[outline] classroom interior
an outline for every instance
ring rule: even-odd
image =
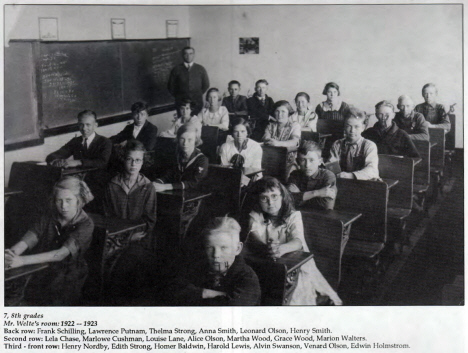
[[[195,62],[205,66],[210,79],[210,85],[227,94],[227,83],[232,80],[241,81],[241,94],[251,96],[257,79],[266,79],[269,83],[268,95],[276,101],[283,99],[293,103],[297,92],[308,92],[312,108],[324,100],[322,90],[326,82],[337,82],[344,101],[371,114],[370,127],[375,123],[374,107],[377,102],[388,99],[396,106],[398,97],[404,94],[411,96],[416,104],[422,102],[421,89],[425,83],[434,82],[438,89],[438,102],[448,107],[455,104],[451,135],[445,149],[453,152],[445,160],[442,177],[431,193],[436,195],[422,212],[413,212],[405,225],[409,242],[402,253],[387,263],[376,281],[361,280],[369,268],[351,262],[341,264],[339,285],[334,286],[346,305],[461,305],[464,297],[464,249],[463,112],[463,16],[461,4],[430,4],[424,5],[253,5],[203,6],[33,5],[5,5],[4,44],[6,51],[10,42],[39,41],[38,18],[58,18],[59,42],[112,41],[111,19],[125,19],[125,40],[167,39],[166,20],[178,20],[177,38],[187,38],[195,51]],[[5,132],[4,186],[10,185],[13,162],[44,161],[46,156],[79,134],[77,127],[48,135],[46,126],[38,126],[46,133],[40,144],[31,145],[12,139]],[[162,132],[169,128],[175,112],[174,106],[148,118]],[[98,127],[97,132],[106,137],[114,136],[132,121],[128,118]],[[239,54],[239,38],[259,37],[259,54]],[[40,108],[33,97],[30,111],[33,121],[40,121]],[[96,299],[100,294],[94,293],[85,305],[104,304]],[[103,284],[96,280],[95,286],[102,290]],[[82,109],[96,109],[84,105]],[[5,116],[5,126],[10,123]]]

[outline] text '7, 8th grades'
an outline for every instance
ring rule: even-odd
[[[346,334],[334,334],[330,328],[276,328],[272,327],[262,328],[158,328],[154,327],[133,329],[133,328],[104,329],[98,328],[98,321],[85,321],[81,322],[69,321],[43,321],[43,314],[5,314],[4,318],[3,339],[3,351],[16,350],[26,351],[43,350],[68,350],[73,351],[90,350],[95,351],[126,350],[142,351],[161,350],[207,350],[212,351],[229,349],[234,350],[262,349],[267,350],[294,350],[326,349],[334,350],[349,349],[384,349],[391,348],[410,349],[409,345],[405,343],[393,342],[374,342],[366,337]]]

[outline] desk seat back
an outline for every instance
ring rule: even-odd
[[[292,148],[271,146],[262,145],[263,152],[262,159],[262,168],[265,170],[264,175],[271,176],[277,178],[281,183],[287,183],[288,171],[290,167],[294,161],[290,160],[289,152],[293,152],[298,149],[296,147]]]
[[[429,141],[417,140],[413,140],[414,143],[419,153],[421,158],[421,162],[415,166],[414,184],[419,185],[429,185],[430,183],[431,154],[431,149]]]
[[[379,154],[379,174],[381,178],[388,179],[394,179],[400,181],[389,191],[389,196],[388,207],[408,209],[412,209],[413,193],[414,163],[414,159],[407,157],[401,157]]]
[[[320,135],[318,132],[306,131],[302,131],[301,134],[301,140],[307,140],[314,141],[318,143],[320,142]]]
[[[201,137],[203,144],[199,147],[203,154],[208,157],[210,163],[216,163],[218,158],[217,149],[218,145],[219,133],[219,128],[212,126],[202,126]]]
[[[386,242],[387,221],[388,187],[386,182],[348,179],[337,178],[337,187],[338,191],[335,205],[335,209],[344,211],[361,213],[362,217],[357,220],[353,225],[350,237],[350,239],[357,239],[371,242],[382,243]]]
[[[5,223],[5,230],[6,236],[22,236],[49,206],[49,198],[51,194],[53,186],[61,177],[61,168],[39,165],[34,163],[22,162],[14,162],[11,169],[9,183],[10,188],[22,190],[23,194],[12,196],[5,206],[5,219],[9,221]]]
[[[154,163],[152,175],[145,175],[151,179],[158,177],[165,173],[168,168],[170,168],[176,157],[176,138],[158,137],[156,146],[154,152]]]
[[[216,165],[209,165],[207,177],[203,187],[208,191],[212,193],[212,195],[207,201],[208,208],[214,217],[224,216],[228,214],[232,217],[238,218],[240,212],[242,171],[239,169]]]
[[[443,170],[444,166],[445,152],[445,130],[441,128],[429,128],[430,141],[438,144],[431,149],[431,166]]]

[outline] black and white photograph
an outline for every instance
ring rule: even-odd
[[[362,3],[242,4],[237,2],[160,4],[156,2],[44,3],[3,3],[3,125],[4,327],[2,346],[8,351],[150,350],[269,351],[330,350],[356,348],[374,352],[384,349],[413,352],[462,352],[465,265],[464,228],[464,3]],[[432,313],[438,312],[448,342],[429,343]],[[389,324],[408,320],[426,332],[416,335],[402,326],[378,335]],[[37,342],[30,337],[59,337],[60,329],[72,342]],[[16,320],[21,319],[34,330],[15,336]],[[111,333],[117,327],[111,342],[91,343]],[[114,320],[125,313],[133,313],[126,323]],[[47,321],[57,321],[57,327],[47,327]],[[166,342],[168,333],[178,343]]]

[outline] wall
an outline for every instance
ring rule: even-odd
[[[5,5],[5,44],[10,39],[39,39],[39,17],[58,17],[59,41],[86,40],[111,40],[111,18],[124,18],[126,22],[126,39],[141,39],[166,38],[166,20],[179,20],[179,37],[190,37],[187,6],[101,6],[95,5],[91,6],[61,5]]]
[[[340,5],[274,5],[268,6],[191,6],[189,10],[190,28],[192,44],[196,49],[196,61],[208,68],[212,86],[227,92],[227,83],[234,78],[242,83],[242,93],[252,92],[256,79],[265,78],[270,82],[270,93],[274,100],[285,99],[292,102],[297,92],[306,90],[311,96],[311,103],[314,107],[325,98],[321,94],[325,82],[334,81],[340,85],[344,101],[372,113],[377,102],[386,99],[396,104],[398,96],[405,94],[412,96],[416,103],[422,102],[421,89],[426,82],[435,82],[439,89],[439,101],[446,105],[456,103],[457,124],[456,147],[463,147],[462,48],[462,5]],[[239,55],[239,37],[260,37],[260,55]]]
[[[9,39],[38,39],[38,17],[57,17],[59,25],[59,37],[60,41],[85,40],[111,40],[111,18],[126,18],[126,35],[128,39],[166,38],[166,20],[179,20],[179,37],[190,37],[188,6],[71,6],[43,5],[39,6],[33,5],[7,5],[5,9],[5,42],[7,46]],[[43,161],[48,154],[54,151],[80,132],[46,138],[44,145],[4,153],[5,185],[8,185],[9,175],[13,161],[25,161],[32,160]],[[166,130],[170,125],[174,112],[171,112],[151,117],[148,119],[157,126],[160,131]],[[111,136],[121,131],[128,122],[110,125],[98,129],[98,133],[105,136]]]

